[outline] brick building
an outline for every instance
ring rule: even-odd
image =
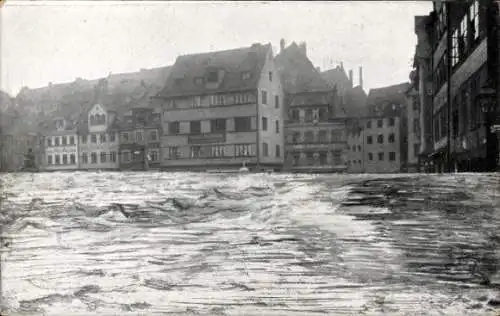
[[[283,105],[283,92],[280,77],[275,66],[271,45],[254,44],[250,47],[207,53],[179,56],[172,68],[164,88],[154,99],[153,106],[160,106],[163,110],[162,116],[163,132],[161,139],[162,159],[161,164],[163,169],[206,170],[217,169],[240,168],[244,162],[250,169],[259,170],[264,168],[281,169],[284,157]]]

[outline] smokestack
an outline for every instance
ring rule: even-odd
[[[280,41],[280,52],[283,52],[285,48],[285,40],[282,38]]]
[[[362,68],[360,65],[359,70],[359,85],[362,89],[363,87],[363,79]]]
[[[352,87],[353,83],[353,70],[349,70],[349,79],[351,87]]]

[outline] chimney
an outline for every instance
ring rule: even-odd
[[[342,61],[340,64],[341,71],[342,70],[344,70],[344,66]]]
[[[285,39],[282,38],[280,41],[280,52],[283,52],[285,48]]]
[[[363,79],[362,68],[360,65],[359,70],[359,85],[362,89],[363,87]]]
[[[353,86],[353,70],[351,70],[353,69],[349,70],[349,79],[351,87]]]
[[[307,56],[307,51],[306,42],[301,42],[299,46],[300,49],[302,53],[306,56]]]

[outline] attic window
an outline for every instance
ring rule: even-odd
[[[251,75],[249,71],[246,71],[242,73],[242,80],[246,80],[250,79]]]
[[[203,79],[202,77],[199,77],[195,78],[195,84],[198,85],[202,85],[203,83]]]
[[[207,75],[207,82],[217,82],[218,80],[218,72],[216,71],[209,71]]]

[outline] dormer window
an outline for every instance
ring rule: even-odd
[[[202,85],[204,81],[202,77],[197,77],[199,78],[195,78],[195,84],[198,85]]]
[[[218,80],[218,72],[214,70],[207,72],[207,82],[211,82],[211,83],[219,81]]]
[[[242,73],[242,80],[246,80],[250,79],[251,75],[249,71],[246,71]]]

